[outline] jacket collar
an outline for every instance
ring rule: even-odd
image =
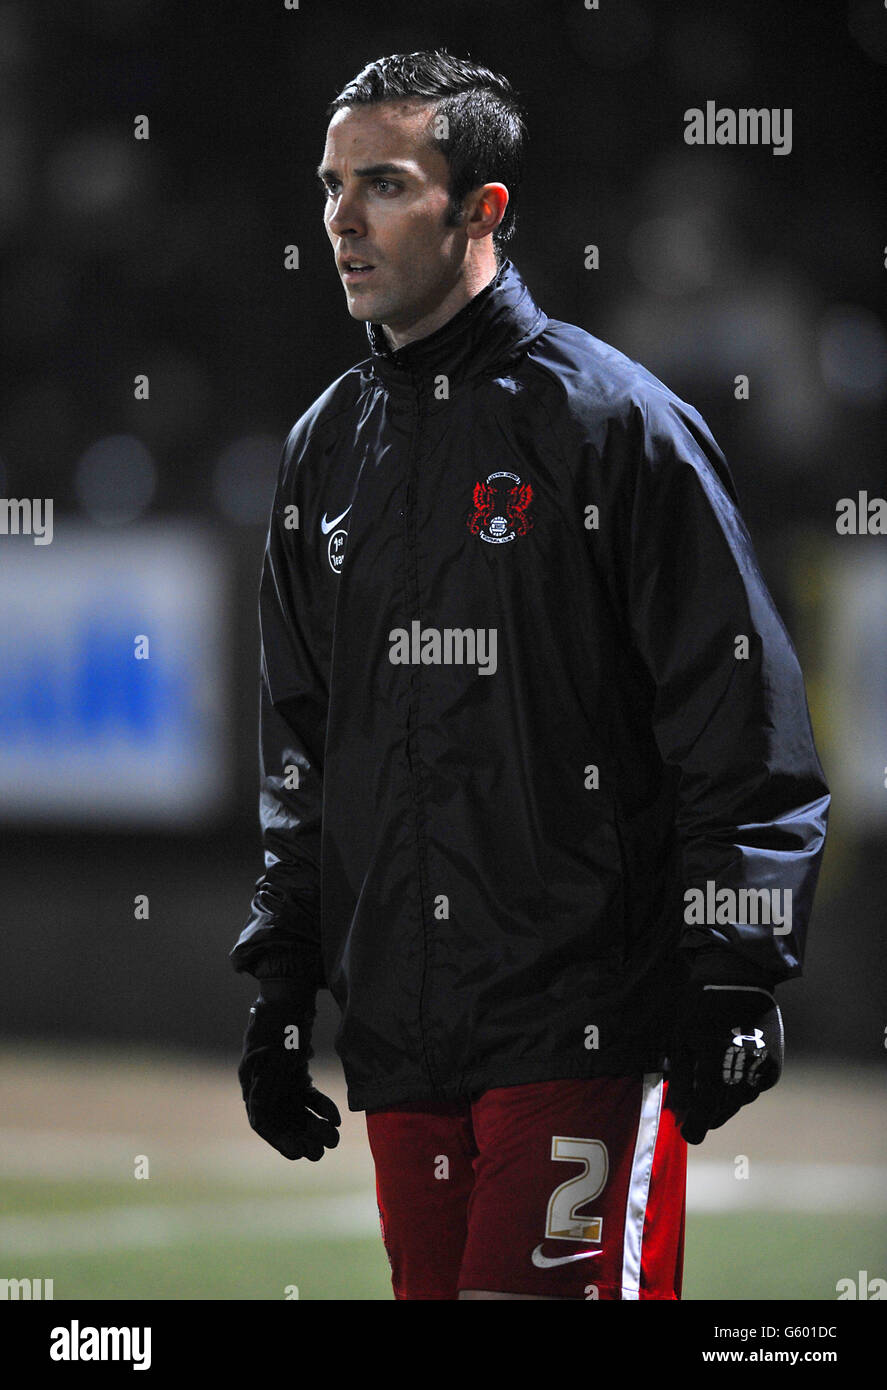
[[[439,329],[398,349],[390,348],[380,323],[367,322],[366,327],[371,353],[370,364],[373,373],[388,387],[419,386],[442,374],[453,380],[474,376],[520,354],[547,326],[548,318],[535,303],[515,266],[506,258],[491,282]]]

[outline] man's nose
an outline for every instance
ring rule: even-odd
[[[362,217],[352,196],[341,193],[334,202],[332,209],[328,214],[327,225],[330,231],[340,237],[348,235],[362,236],[365,232]]]

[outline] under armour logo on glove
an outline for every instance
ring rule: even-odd
[[[701,1144],[708,1130],[720,1127],[740,1109],[778,1082],[782,1067],[783,1049],[782,1019],[775,999],[765,988],[737,985],[703,985],[695,983],[687,987],[679,1012],[669,1063],[668,1105],[679,1117],[682,1134],[688,1143]]]
[[[767,1056],[767,1051],[763,1033],[760,1028],[755,1028],[752,1034],[743,1034],[740,1027],[736,1025],[733,1029],[733,1045],[726,1050],[723,1061],[722,1073],[725,1084],[733,1086],[744,1081],[751,1086],[757,1086],[759,1082],[758,1074],[762,1064]],[[746,1048],[745,1043],[754,1045]]]

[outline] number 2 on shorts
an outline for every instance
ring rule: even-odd
[[[559,1136],[552,1136],[551,1159],[583,1164],[583,1172],[559,1185],[552,1193],[547,1207],[546,1237],[556,1239],[583,1240],[600,1242],[602,1238],[602,1218],[577,1215],[578,1208],[598,1197],[606,1184],[608,1173],[608,1157],[605,1145],[599,1140]]]

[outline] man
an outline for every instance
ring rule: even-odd
[[[336,1106],[313,1087],[307,1066],[317,990],[329,987],[343,1014],[336,1040],[352,1109],[365,1111],[396,1298],[676,1299],[681,1297],[686,1149],[779,1079],[783,1038],[772,986],[797,974],[823,846],[829,797],[814,747],[798,661],[760,575],[726,464],[700,416],[641,367],[578,328],[546,317],[501,249],[513,231],[524,125],[507,81],[441,50],[371,63],[333,102],[322,163],[325,221],[351,316],[366,322],[371,355],[338,379],[303,414],[286,441],[269,530],[260,596],[263,873],[233,961],[261,981],[239,1072],[251,1125],[286,1157],[315,1160],[338,1142]]]

